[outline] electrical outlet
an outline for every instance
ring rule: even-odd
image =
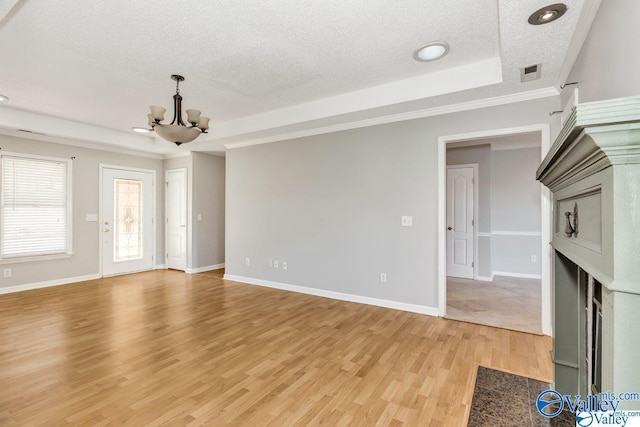
[[[536,263],[537,261],[537,256],[535,255],[531,255],[531,259],[530,257],[532,263]]]
[[[281,264],[282,271],[283,270],[287,270],[288,268],[287,262],[284,262],[284,260]]]
[[[274,260],[273,263],[273,267],[277,269],[278,267],[279,269],[279,262],[278,260]]]
[[[250,259],[251,258],[247,257],[245,259],[245,265],[248,266],[250,265]]]
[[[387,283],[387,277],[386,273],[381,273],[380,276],[380,282],[383,283]]]
[[[4,278],[8,278],[12,277],[12,269],[8,268],[3,270],[3,276]]]
[[[268,266],[271,268],[273,268],[273,261],[274,260],[270,259],[268,261]]]
[[[402,226],[411,227],[412,225],[412,216],[402,216],[401,219],[401,224]]]

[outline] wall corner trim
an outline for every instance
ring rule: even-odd
[[[270,281],[259,279],[225,274],[223,279],[248,284],[295,292],[338,300],[358,303],[387,308],[416,313],[437,317],[439,314],[438,308],[376,298],[338,292],[315,288]]]
[[[5,294],[37,289],[69,284],[99,279],[103,277],[98,273],[88,275],[66,278],[34,283],[29,284],[19,285],[4,287],[0,287],[0,294]]]
[[[188,274],[192,274],[199,273],[214,270],[221,269],[225,267],[225,263],[220,263],[222,264],[211,265],[202,267],[192,268],[187,268],[184,272]]]

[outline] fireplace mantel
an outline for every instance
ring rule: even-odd
[[[590,364],[588,347],[594,344],[589,327],[594,320],[584,313],[593,309],[591,299],[595,283],[602,300],[602,359],[602,391],[637,392],[640,384],[640,365],[637,360],[640,349],[640,335],[636,332],[640,321],[640,96],[580,104],[576,106],[537,172],[537,178],[553,192],[553,234],[551,244],[554,250],[554,362],[556,366],[556,388],[564,392],[584,394],[590,392],[587,388]]]

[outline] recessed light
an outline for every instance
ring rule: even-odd
[[[449,44],[445,42],[439,41],[434,42],[430,42],[422,45],[414,51],[414,59],[418,61],[425,62],[433,61],[441,58],[446,55],[449,51]]]
[[[552,22],[563,16],[567,9],[566,5],[561,3],[557,3],[542,8],[533,13],[528,19],[528,22],[532,25],[540,25]]]
[[[135,132],[143,134],[149,133],[153,131],[152,129],[139,127],[132,127],[131,129]]]
[[[9,99],[9,97],[0,94],[0,102],[8,101]]]

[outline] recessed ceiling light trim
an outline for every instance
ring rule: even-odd
[[[549,5],[539,9],[529,16],[528,20],[529,24],[534,25],[541,25],[549,23],[554,21],[558,19],[564,15],[567,10],[567,6],[562,3],[558,3]]]
[[[416,49],[413,56],[416,61],[424,62],[428,62],[436,60],[441,58],[447,55],[450,49],[449,43],[442,41],[435,41],[433,42],[425,43]]]
[[[134,132],[144,134],[149,133],[153,131],[153,129],[140,127],[133,127],[131,128]]]
[[[10,98],[4,95],[0,94],[0,102],[8,101],[9,99]]]

